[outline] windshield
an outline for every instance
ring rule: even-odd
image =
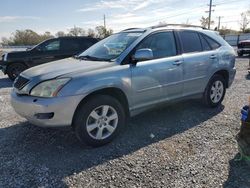
[[[117,58],[120,54],[132,44],[138,37],[142,35],[142,32],[122,32],[124,33],[119,33],[112,35],[109,37],[97,43],[91,47],[81,54],[80,53],[79,58],[85,58],[95,60],[105,60],[110,61]]]

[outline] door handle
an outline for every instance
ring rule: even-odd
[[[216,55],[212,55],[211,54],[210,59],[215,59],[216,57]]]
[[[179,66],[180,65],[184,62],[180,60],[177,60],[173,62],[173,65]]]

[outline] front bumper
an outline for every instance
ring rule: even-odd
[[[248,54],[250,53],[250,48],[239,48],[237,51],[237,53]]]
[[[228,87],[230,87],[231,86],[234,80],[236,73],[236,68],[235,67],[229,72],[229,76]]]
[[[48,98],[43,98],[24,95],[20,95],[16,94],[14,90],[12,90],[11,95],[11,104],[15,111],[21,116],[25,118],[30,122],[35,125],[43,127],[52,127],[71,126],[74,114],[74,113],[83,96],[79,95],[75,96],[62,97]]]

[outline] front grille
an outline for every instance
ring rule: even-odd
[[[19,90],[21,90],[29,81],[30,80],[21,76],[20,76],[15,80],[14,85],[14,87],[18,89]]]

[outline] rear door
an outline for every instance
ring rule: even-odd
[[[184,82],[183,95],[186,96],[194,94],[203,92],[206,86],[207,80],[208,72],[214,62],[216,62],[218,57],[216,51],[214,51],[203,36],[203,34],[199,34],[198,32],[192,31],[187,31],[183,30],[178,32],[179,37],[182,47],[183,57],[184,61],[183,66],[183,80]]]

